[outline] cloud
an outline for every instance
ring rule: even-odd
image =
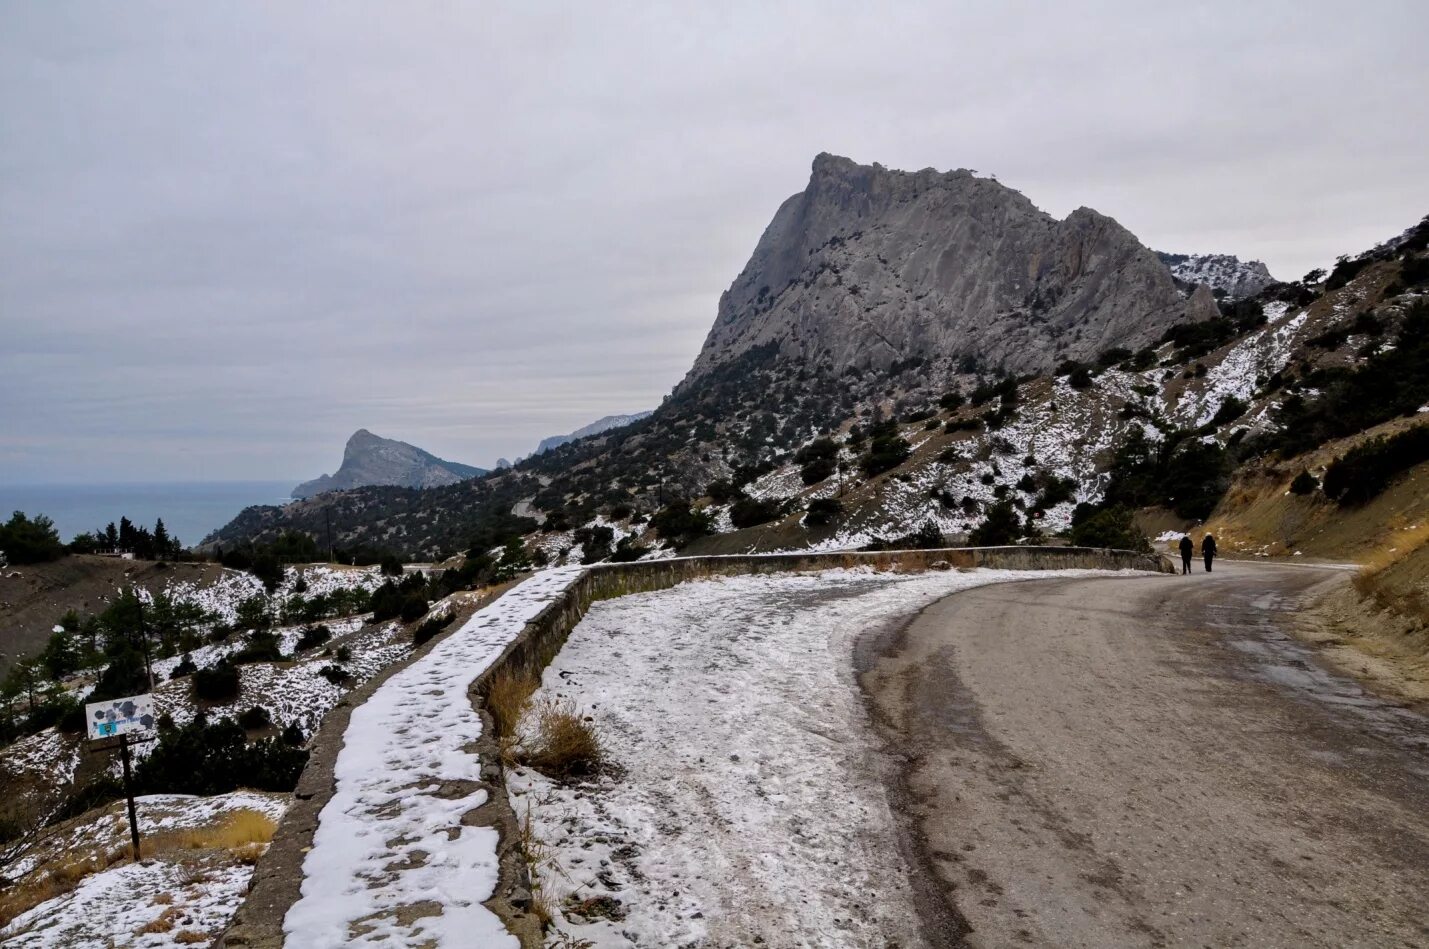
[[[0,403],[8,413],[0,447],[0,481],[306,477],[333,468],[347,434],[361,425],[467,463],[488,464],[602,415],[651,407],[684,375],[730,282],[781,200],[804,186],[812,156],[823,149],[895,167],[969,167],[994,174],[1058,216],[1085,204],[1116,217],[1155,248],[1258,256],[1287,278],[1396,233],[1429,208],[1429,133],[1419,101],[1429,70],[1414,44],[1429,22],[1419,3],[1200,5],[887,4],[527,5],[423,3],[87,4],[60,1],[0,7]]]

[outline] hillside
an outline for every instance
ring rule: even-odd
[[[444,460],[404,442],[383,438],[360,428],[350,437],[345,446],[342,464],[336,472],[298,485],[292,491],[292,497],[302,499],[322,493],[369,486],[390,485],[415,488],[426,488],[452,484],[482,475],[486,470]]]
[[[1058,223],[1011,189],[967,172],[906,174],[820,156],[808,189],[785,203],[732,288],[689,375],[653,414],[642,420],[555,448],[479,479],[424,491],[364,487],[280,508],[250,508],[215,537],[222,544],[269,540],[287,529],[319,534],[330,516],[339,545],[370,544],[424,560],[463,550],[485,552],[520,534],[539,560],[630,558],[660,554],[926,543],[969,538],[1063,536],[1102,507],[1161,510],[1162,529],[1187,525],[1248,496],[1231,480],[1272,468],[1282,491],[1305,453],[1383,424],[1428,402],[1419,352],[1426,281],[1426,223],[1304,282],[1273,283],[1240,300],[1226,286],[1185,288],[1157,257],[1109,219],[1086,210]],[[1049,310],[1007,309],[1018,354],[974,325],[1018,281],[1008,274],[1035,258],[1036,286],[1060,288]],[[1201,273],[1252,276],[1264,268],[1207,255]],[[941,246],[938,266],[926,266],[929,241]],[[1397,380],[1392,399],[1385,400],[1385,376]],[[875,299],[901,302],[864,311]]]

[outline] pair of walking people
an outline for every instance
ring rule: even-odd
[[[1182,574],[1187,574],[1191,573],[1191,565],[1194,548],[1194,544],[1189,535],[1182,535],[1179,545],[1183,566]],[[1206,572],[1212,572],[1212,562],[1217,553],[1215,537],[1207,533],[1201,543],[1201,551],[1204,561]]]

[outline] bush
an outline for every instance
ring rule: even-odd
[[[351,679],[351,674],[345,669],[340,666],[332,664],[322,666],[317,673],[334,685],[340,686],[347,682]]]
[[[983,522],[970,532],[970,543],[974,546],[1003,546],[1013,544],[1022,536],[1024,532],[1021,520],[1010,500],[1004,499],[994,504],[989,510]]]
[[[240,691],[240,672],[238,666],[225,657],[210,667],[199,670],[193,674],[191,684],[194,697],[199,700],[221,704],[237,699]]]
[[[641,544],[632,536],[628,536],[621,539],[617,544],[615,549],[610,556],[609,561],[618,563],[637,561],[649,552],[649,548]]]
[[[1231,395],[1220,406],[1210,423],[1210,428],[1215,429],[1234,421],[1244,415],[1248,409],[1248,405],[1240,399]]]
[[[820,498],[810,501],[804,519],[805,526],[824,526],[831,523],[842,514],[843,510],[842,502],[835,498]]]
[[[603,759],[603,748],[597,731],[593,724],[568,700],[548,699],[535,709],[536,723],[535,734],[523,740],[521,761],[549,777],[561,779],[590,774],[598,769]]]
[[[295,650],[302,651],[311,649],[324,644],[331,640],[332,636],[331,629],[324,624],[305,628],[301,633],[295,645]]]
[[[414,646],[419,646],[425,643],[451,624],[454,618],[453,614],[436,614],[423,622],[413,631],[413,640]]]
[[[177,679],[187,675],[191,675],[197,671],[197,667],[189,653],[185,652],[182,657],[180,662],[175,666],[170,675],[171,680]]]
[[[651,518],[651,524],[658,536],[677,545],[683,545],[697,537],[706,535],[712,532],[713,528],[710,516],[702,510],[694,510],[686,501],[677,501],[667,505]]]
[[[1420,425],[1390,437],[1380,436],[1352,449],[1330,466],[1323,481],[1323,492],[1343,506],[1362,504],[1372,499],[1385,490],[1398,475],[1410,468],[1429,460],[1429,425]]]
[[[830,457],[825,458],[814,458],[804,464],[800,471],[801,480],[804,485],[810,486],[825,480],[834,474],[837,469],[836,461]]]
[[[382,557],[380,564],[380,572],[382,576],[401,577],[405,571],[401,560],[392,554],[387,554]]]
[[[1290,484],[1290,493],[1300,496],[1308,495],[1314,492],[1319,486],[1319,481],[1307,471],[1302,471]]]
[[[424,616],[429,608],[429,602],[423,595],[413,594],[404,599],[400,608],[399,615],[400,622],[411,623]]]
[[[183,728],[161,728],[159,741],[150,754],[135,768],[135,782],[141,794],[172,793],[211,795],[230,792],[240,787],[269,791],[292,791],[308,759],[307,752],[271,738],[248,745],[243,727],[227,717],[211,724],[201,714]]]
[[[869,450],[860,460],[859,465],[867,476],[872,477],[897,467],[905,462],[911,454],[911,447],[907,441],[897,434],[896,430],[875,435],[871,441]]]
[[[778,503],[766,500],[759,500],[743,497],[735,502],[730,509],[730,518],[734,526],[741,529],[756,526],[779,518],[780,511]]]
[[[287,658],[282,652],[277,635],[269,631],[255,631],[249,635],[247,643],[239,650],[232,654],[230,661],[237,664],[243,664],[263,662],[281,662]]]
[[[1136,527],[1130,509],[1119,506],[1111,506],[1082,519],[1072,527],[1070,540],[1075,546],[1143,551],[1150,550],[1149,542]]]
[[[237,723],[246,730],[252,731],[268,727],[272,724],[271,715],[266,708],[259,706],[253,706],[238,715]]]

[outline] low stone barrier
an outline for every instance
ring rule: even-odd
[[[519,835],[516,817],[509,804],[491,720],[484,710],[484,693],[494,677],[503,672],[539,676],[593,603],[631,594],[666,589],[686,581],[722,576],[807,572],[860,567],[897,571],[980,567],[1017,570],[1096,569],[1176,573],[1169,559],[1161,555],[1095,548],[1011,547],[897,551],[724,555],[593,565],[581,573],[560,597],[535,616],[488,667],[475,675],[468,692],[484,723],[483,733],[471,746],[481,757],[482,780],[489,801],[466,816],[464,824],[497,827],[499,834],[500,881],[488,904],[525,946],[541,946],[540,927],[527,911],[530,881],[516,845]],[[424,655],[430,644],[350,694],[325,718],[296,792],[297,801],[284,818],[270,848],[257,865],[249,893],[217,947],[283,947],[283,919],[301,891],[303,854],[311,847],[320,812],[334,791],[333,769],[350,713],[397,671]]]

